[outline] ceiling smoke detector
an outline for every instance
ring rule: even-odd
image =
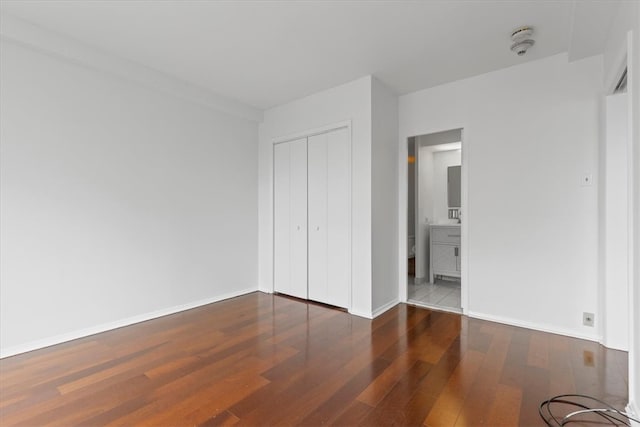
[[[512,43],[510,50],[514,52],[519,56],[526,54],[527,50],[535,44],[535,41],[531,38],[533,34],[533,29],[528,26],[522,26],[513,31],[511,35]]]

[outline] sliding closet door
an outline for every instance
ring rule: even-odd
[[[307,139],[298,140],[274,145],[274,291],[301,298],[308,299],[307,286]]]
[[[351,232],[350,221],[350,147],[348,130],[345,128],[308,138],[308,219],[309,231],[308,254],[309,299],[341,307],[349,307],[350,295],[350,271],[351,259],[350,236]]]

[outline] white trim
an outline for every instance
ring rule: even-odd
[[[629,415],[637,419],[640,415],[640,411],[638,407],[635,403],[635,402],[630,401],[627,405],[625,409],[625,412]],[[640,427],[640,423],[630,420],[630,423],[632,427]]]
[[[258,291],[256,287],[252,287],[241,290],[180,305],[169,307],[119,320],[98,325],[33,341],[27,343],[0,349],[0,359],[62,343],[119,328],[150,320],[169,315],[228,299]]]
[[[399,304],[399,300],[397,298],[386,303],[372,311],[371,318],[375,318],[379,316]]]
[[[602,338],[594,334],[582,334],[572,330],[561,328],[557,328],[552,325],[529,322],[519,320],[500,316],[496,316],[472,311],[467,311],[466,315],[469,317],[478,319],[485,320],[528,329],[561,335],[592,341],[600,343]]]
[[[348,305],[347,309],[353,314],[351,310],[353,303],[353,196],[352,186],[353,180],[353,142],[352,121],[349,119],[298,132],[284,136],[271,138],[271,180],[270,184],[271,200],[271,284],[269,289],[264,290],[264,292],[271,293],[275,293],[275,191],[274,187],[275,181],[275,158],[274,151],[277,144],[289,142],[322,134],[341,129],[346,129],[348,134],[349,172],[349,182],[346,184],[348,189],[350,209],[349,218],[349,227],[350,233],[349,237],[350,269],[349,275],[350,279],[349,284],[350,288]],[[362,317],[371,318],[370,315],[354,314]]]
[[[340,122],[329,124],[315,128],[279,137],[273,138],[271,143],[274,145],[299,139],[306,138],[317,135],[344,128],[351,130],[351,126],[352,124],[351,120],[346,120]],[[351,138],[351,132],[350,135]]]
[[[609,283],[608,278],[606,246],[607,238],[607,214],[606,197],[599,202],[603,204],[605,210],[604,217],[600,218],[599,249],[605,252],[601,263],[598,267],[600,271],[598,276],[602,277],[598,284],[598,309],[602,316],[603,321],[599,322],[598,332],[602,337],[601,344],[608,348],[628,352],[630,348],[630,342],[629,333],[625,343],[621,344],[611,339],[607,332],[612,328],[607,326],[611,314],[606,310],[607,292]],[[631,118],[629,112],[631,106],[630,93],[612,93],[603,97],[602,109],[604,117],[603,127],[605,130],[602,136],[605,153],[598,153],[606,158],[608,130],[610,111],[609,104],[613,100],[626,97],[627,128],[626,132],[627,172],[627,195],[627,236],[632,236],[632,225],[633,205],[632,201],[633,184],[632,169],[633,165],[630,123]],[[627,289],[628,295],[627,320],[625,324],[629,325],[633,310],[632,297],[632,268],[631,258],[633,242],[631,238],[627,238]],[[606,177],[599,171],[601,176],[599,183],[606,181]],[[618,68],[623,69],[626,67],[626,62]],[[626,55],[622,58],[626,61]],[[606,193],[606,187],[602,190]],[[606,173],[606,163],[604,167]]]
[[[373,317],[372,313],[362,312],[355,310],[353,310],[349,309],[348,312],[349,314],[360,317],[365,318],[371,320],[373,319]]]
[[[628,255],[628,299],[629,303],[628,316],[629,321],[628,388],[629,404],[636,415],[640,415],[637,403],[640,393],[637,388],[640,374],[637,369],[640,364],[640,354],[638,354],[638,336],[640,332],[637,320],[640,316],[638,312],[640,308],[636,306],[638,288],[640,279],[637,275],[635,260],[637,259],[636,247],[640,223],[636,217],[635,212],[638,201],[636,197],[638,183],[636,178],[640,175],[640,171],[635,169],[635,160],[638,156],[640,135],[635,135],[634,125],[635,119],[639,114],[637,102],[640,83],[634,79],[639,73],[634,69],[640,62],[636,56],[639,48],[633,44],[640,38],[636,33],[634,38],[634,30],[627,31],[626,45],[628,77],[627,91],[628,95],[628,127],[627,131],[628,155]],[[640,6],[637,11],[640,13]]]
[[[359,311],[350,309],[348,310],[349,314],[356,316],[365,318],[371,320],[379,316],[401,303],[397,298],[386,303],[369,313],[370,312]]]
[[[398,184],[398,258],[399,266],[398,270],[399,302],[408,303],[407,262],[407,236],[408,232],[407,215],[408,202],[407,197],[408,180],[407,175],[408,138],[453,130],[461,129],[461,152],[462,156],[461,167],[462,176],[461,181],[462,214],[461,229],[461,308],[463,314],[467,314],[469,303],[469,286],[468,237],[469,199],[468,195],[469,181],[468,171],[469,167],[468,131],[469,126],[459,123],[455,127],[425,129],[412,135],[400,135],[398,166],[399,177]]]
[[[16,17],[3,12],[0,29],[0,37],[4,41],[11,41],[25,47],[86,67],[132,81],[138,84],[176,96],[218,111],[252,121],[261,122],[264,114],[261,110],[232,99],[216,94],[210,90],[187,82],[173,76],[112,54],[68,36],[45,29]]]
[[[469,305],[469,263],[468,259],[469,247],[469,236],[468,221],[470,209],[469,197],[469,152],[467,139],[468,131],[468,126],[461,128],[461,215],[460,219],[461,225],[461,309],[463,314],[467,313]]]
[[[408,240],[408,168],[407,161],[409,153],[408,151],[409,137],[401,134],[399,138],[398,149],[398,172],[399,176],[398,185],[398,276],[398,294],[400,302],[406,303],[408,299],[408,285],[407,281],[408,273],[408,254],[407,252]]]
[[[349,230],[353,230],[353,192],[351,188],[353,181],[353,129],[351,125],[351,120],[345,120],[338,122],[329,124],[315,128],[271,139],[271,241],[271,285],[269,289],[264,290],[264,292],[271,293],[275,293],[275,261],[276,257],[275,246],[275,222],[276,218],[275,211],[276,207],[275,200],[275,175],[276,171],[274,150],[276,145],[318,135],[340,129],[347,129],[349,149],[349,182],[346,184],[349,191],[350,212],[349,217]],[[349,252],[351,256],[350,264],[351,270],[350,276],[353,277],[353,232],[350,233],[349,240]],[[353,298],[353,279],[350,282],[352,292],[349,293],[349,307],[344,308],[351,309]]]
[[[354,168],[353,161],[354,157],[353,152],[353,129],[351,120],[348,120],[341,123],[347,127],[349,142],[348,140],[349,147],[348,151],[349,155],[349,172],[348,177],[349,181],[347,185],[349,201],[349,240],[348,238],[350,259],[349,282],[350,288],[349,293],[349,310],[353,305],[353,285],[354,281],[353,276],[354,266],[353,239],[354,241],[353,232],[353,220],[354,216],[353,197],[353,174]]]
[[[609,343],[606,338],[603,334],[602,337],[599,343],[605,347],[609,349],[612,349],[626,352],[630,351],[628,347],[616,345],[615,343]],[[604,332],[600,331],[601,335]]]

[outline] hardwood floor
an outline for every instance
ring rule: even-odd
[[[269,425],[480,425],[544,425],[538,415],[538,403],[552,395],[577,392],[592,395],[622,408],[627,398],[627,353],[605,349],[596,343],[402,305],[371,321],[340,311],[279,296],[255,293],[6,359],[0,360],[0,425],[40,426],[45,425],[158,425],[162,426]]]

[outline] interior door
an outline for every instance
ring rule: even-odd
[[[309,299],[345,308],[349,307],[351,287],[351,238],[350,215],[351,211],[350,198],[350,149],[348,129],[344,128],[308,138],[308,216],[309,220],[308,261]]]
[[[301,298],[308,299],[307,272],[307,138],[279,144],[274,146],[274,291]]]

